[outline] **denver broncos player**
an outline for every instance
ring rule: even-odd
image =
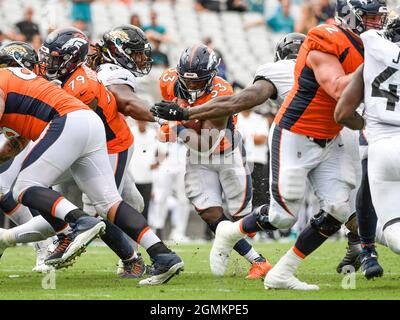
[[[340,133],[342,126],[336,123],[333,116],[337,100],[352,78],[352,74],[363,61],[363,49],[359,34],[371,28],[383,28],[387,14],[386,2],[379,0],[337,0],[336,15],[340,23],[336,25],[321,25],[310,30],[300,50],[295,67],[295,85],[285,100],[274,122],[270,139],[272,170],[271,192],[272,196],[268,219],[271,224],[277,227],[286,227],[291,225],[303,200],[305,180],[308,177],[319,199],[321,210],[299,236],[295,244],[279,261],[267,275],[264,282],[265,288],[285,288],[307,290],[320,289],[315,285],[310,285],[297,279],[294,275],[302,260],[316,249],[330,236],[339,230],[342,224],[346,222],[351,214],[349,199],[351,189],[355,187],[354,167],[351,160],[343,150],[343,145]]]
[[[41,66],[44,70],[44,76],[50,81],[58,80],[63,89],[89,106],[97,113],[102,120],[106,130],[107,148],[111,166],[115,175],[115,180],[118,190],[123,196],[124,200],[140,212],[144,204],[142,198],[136,187],[132,189],[133,194],[125,196],[122,191],[126,180],[126,169],[130,161],[133,150],[133,137],[125,120],[118,110],[114,96],[98,81],[96,73],[83,64],[87,57],[89,43],[87,38],[80,30],[73,28],[66,28],[53,31],[45,40],[39,52]],[[125,271],[122,276],[129,277],[141,276],[144,271],[144,260],[134,252],[129,244],[125,249],[116,251],[120,256]],[[120,230],[109,222],[107,228],[116,232],[111,237],[111,231],[105,242],[112,244],[118,249],[125,242]],[[97,213],[88,198],[83,196],[84,212]],[[136,275],[132,273],[135,265],[139,266],[140,273]],[[69,182],[60,188],[67,191],[71,186]],[[57,257],[60,253],[56,251],[53,258]],[[53,259],[49,256],[48,261]]]
[[[137,257],[130,243],[119,228],[108,221],[105,221],[107,227],[105,234],[101,235],[102,240],[109,245],[124,262],[124,270],[123,277],[137,277],[144,273],[145,269],[143,259]],[[55,229],[39,214],[34,219],[31,214],[28,222],[23,224],[18,227],[7,230],[1,230],[1,238],[13,239],[8,241],[8,245],[14,245],[18,243],[35,242],[44,239],[58,231],[66,229],[66,225],[60,224],[60,230]],[[38,58],[34,50],[28,44],[21,42],[9,44],[2,48],[3,56],[3,63],[9,66],[19,65],[18,61],[21,60],[25,66],[28,62],[32,70],[38,67]],[[71,58],[69,62],[69,67],[72,72],[76,67],[85,60],[88,49],[88,43],[86,38],[79,30],[73,29],[67,29],[62,32],[58,29],[57,34],[63,33],[64,39],[80,39],[79,47],[74,46],[75,42],[71,42],[69,46],[65,46],[64,50],[71,52]],[[29,149],[27,146],[12,162],[0,176],[1,187],[8,191],[17,176],[23,161]],[[1,201],[0,206],[6,210],[12,212],[12,216],[17,215],[21,216],[26,215],[25,211],[30,211],[25,206],[19,205],[13,200],[12,193],[8,192]],[[61,256],[67,246],[69,239],[64,233],[58,233],[58,245],[53,254],[52,261]],[[17,55],[24,48],[29,55],[21,56]],[[57,268],[69,266],[71,263],[64,265],[56,265]],[[43,270],[43,266],[37,266],[36,269]],[[3,247],[2,251],[7,247],[2,241]],[[100,86],[96,92],[101,91]],[[85,81],[86,85],[90,81]],[[43,250],[47,254],[47,250]],[[138,271],[138,274],[133,271]],[[49,267],[43,263],[44,266]]]
[[[7,68],[0,72],[0,87],[3,92],[3,115],[0,125],[12,129],[26,139],[37,140],[25,159],[13,189],[14,199],[38,210],[50,222],[62,220],[68,223],[75,223],[74,233],[70,237],[71,241],[60,260],[68,261],[80,254],[87,244],[106,228],[104,222],[90,217],[56,192],[47,188],[72,175],[78,185],[88,196],[95,206],[97,211],[120,227],[136,241],[145,247],[156,265],[154,276],[149,278],[150,284],[158,284],[166,282],[181,269],[183,262],[162,243],[149,228],[143,216],[121,199],[115,184],[114,175],[108,160],[104,127],[99,117],[84,104],[61,89],[27,70],[19,68]]]
[[[187,196],[201,217],[214,233],[220,221],[227,220],[223,212],[222,203],[222,194],[225,198],[229,213],[234,220],[239,219],[251,211],[251,180],[249,170],[244,155],[244,150],[239,133],[235,129],[235,116],[222,116],[203,121],[190,121],[165,124],[161,126],[161,140],[172,142],[178,137],[183,140],[188,149],[186,163],[185,186]],[[165,101],[175,101],[184,108],[193,108],[217,97],[230,96],[233,92],[230,84],[221,78],[216,76],[218,63],[215,53],[209,48],[203,45],[196,45],[186,49],[181,55],[177,68],[167,70],[160,76],[160,90]],[[247,278],[254,279],[263,277],[271,267],[269,263],[253,249],[247,241],[242,239],[233,248],[253,264]],[[211,270],[215,275],[222,276],[226,271],[226,264],[211,265]]]
[[[157,116],[169,120],[203,120],[232,115],[243,110],[246,110],[261,104],[270,99],[275,103],[279,105],[283,102],[293,85],[294,81],[294,70],[299,49],[306,36],[299,33],[291,33],[283,37],[277,44],[274,56],[274,62],[261,65],[255,73],[253,84],[235,95],[218,97],[194,108],[181,108],[174,102],[161,102],[152,107],[152,112]],[[265,218],[264,212],[268,212],[269,203],[259,208],[254,209],[252,214],[248,215],[236,223],[222,222],[216,230],[216,237],[211,250],[210,259],[216,260],[211,264],[220,265],[226,263],[232,247],[245,234],[274,228]],[[341,264],[347,265],[351,264],[356,266],[359,249],[355,250],[359,243],[354,243],[351,239],[358,238],[356,234],[350,233],[348,251]]]
[[[8,193],[19,171],[21,164],[29,149],[29,146],[34,142],[29,142],[28,146],[15,158],[11,159],[0,166],[0,191],[1,195],[0,204],[0,209],[18,226],[23,224],[33,218],[31,211],[26,207],[22,205],[17,206],[11,194]],[[1,55],[2,59],[0,63],[2,65],[17,67],[24,67],[36,73],[38,72],[38,57],[36,52],[29,44],[18,41],[12,41],[1,47],[1,51],[6,54]],[[34,246],[37,254],[36,265],[31,271],[38,272],[48,271],[49,267],[44,263],[48,250],[48,246],[53,244],[54,238],[49,238],[48,240],[35,242]],[[13,137],[13,132],[7,131],[2,135],[5,139]]]

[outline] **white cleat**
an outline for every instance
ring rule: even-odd
[[[292,274],[286,275],[277,271],[272,268],[267,274],[264,280],[264,285],[265,289],[280,289],[303,290],[319,290],[319,287],[316,285],[309,284],[302,282]]]
[[[15,246],[16,244],[14,240],[12,240],[10,232],[6,229],[0,228],[0,259],[4,252],[7,248]]]
[[[218,224],[216,231],[215,237],[210,253],[209,259],[211,271],[215,276],[223,276],[226,272],[228,265],[231,252],[235,244],[241,237],[238,238],[237,235],[233,235],[231,231],[233,223],[229,221],[223,221]]]
[[[57,237],[53,237],[46,240],[35,243],[34,246],[36,253],[36,264],[34,268],[31,270],[34,272],[41,273],[45,273],[55,269],[53,267],[45,264],[45,260],[47,257],[54,249],[53,239]]]

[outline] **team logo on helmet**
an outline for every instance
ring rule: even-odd
[[[62,47],[62,49],[65,49],[71,47],[75,47],[79,48],[83,45],[88,44],[88,43],[84,38],[80,37],[75,37],[77,38],[72,38],[67,41]]]
[[[22,46],[20,45],[11,45],[4,48],[3,49],[4,52],[10,55],[14,55],[16,58],[20,58],[20,57],[28,54],[27,50]]]
[[[123,43],[129,42],[129,37],[127,33],[125,31],[121,30],[114,30],[110,32],[109,36],[110,40],[111,40],[117,44],[117,45],[121,45]]]

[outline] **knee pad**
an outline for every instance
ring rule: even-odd
[[[328,213],[321,210],[318,214],[311,218],[310,221],[311,226],[321,234],[326,236],[328,237],[340,230],[342,223],[336,219]]]
[[[400,254],[400,218],[398,218],[390,221],[385,224],[383,228],[383,234],[386,241],[387,246],[396,254]]]
[[[351,215],[350,205],[349,201],[338,201],[334,203],[324,201],[324,202],[321,209],[333,217],[341,223],[346,223]]]
[[[290,201],[299,200],[304,198],[306,190],[306,185],[307,177],[306,170],[299,168],[292,168],[284,170],[280,173],[279,182],[279,189],[280,193],[285,200]]]

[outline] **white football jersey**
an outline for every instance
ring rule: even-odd
[[[270,81],[275,87],[277,91],[276,97],[270,98],[280,106],[284,100],[291,89],[294,83],[294,71],[296,60],[290,59],[288,60],[282,60],[272,63],[267,63],[260,66],[257,70],[255,74],[255,79],[259,78],[263,78]]]
[[[395,44],[386,39],[382,36],[382,32],[374,30],[370,30],[360,35],[364,45],[365,54],[364,69],[364,96],[366,123],[366,130],[370,143],[386,137],[391,137],[394,135],[400,135],[400,107],[398,89],[400,85],[400,74],[399,70],[400,66],[400,48]]]
[[[129,71],[117,65],[109,63],[107,63],[99,66],[97,70],[97,76],[100,82],[105,86],[123,84],[130,86],[134,90],[136,90],[137,82],[135,76]]]

